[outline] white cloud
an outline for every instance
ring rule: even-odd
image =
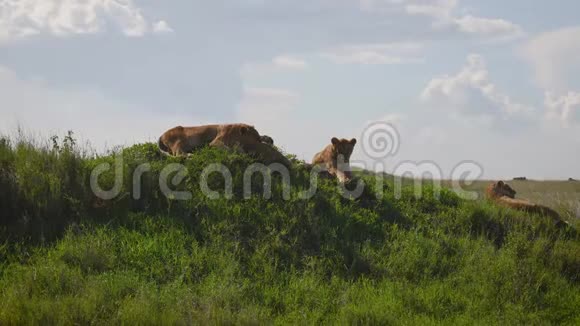
[[[521,27],[503,19],[494,19],[475,17],[470,15],[466,15],[459,18],[455,18],[453,21],[461,32],[489,36],[498,40],[505,39],[513,39],[522,36],[524,33]]]
[[[281,55],[283,56],[278,56],[273,59],[272,62],[275,66],[285,68],[299,70],[305,69],[307,65],[306,62],[298,58],[287,55]]]
[[[423,48],[422,44],[409,42],[407,43],[391,43],[363,44],[347,45],[322,52],[321,56],[328,59],[337,64],[354,64],[377,65],[410,64],[417,63],[423,63],[424,59],[419,56],[419,54]]]
[[[133,0],[86,0],[82,1],[76,0],[0,0],[0,44],[21,39],[34,35],[49,35],[61,37],[82,34],[94,34],[107,29],[108,25],[114,26],[127,36],[134,37],[142,36],[149,31],[148,24],[140,9],[136,5]]]
[[[157,34],[161,34],[170,33],[174,32],[174,31],[171,27],[166,21],[162,20],[161,20],[153,24],[153,32]]]
[[[432,79],[423,91],[421,95],[422,100],[433,104],[455,110],[459,113],[466,114],[476,118],[480,122],[488,125],[494,122],[496,117],[507,118],[515,114],[530,113],[533,109],[513,101],[510,97],[503,93],[490,81],[488,72],[483,57],[476,54],[472,54],[467,57],[467,62],[460,72],[455,75],[448,75]]]
[[[509,21],[503,19],[478,17],[470,14],[459,14],[455,13],[459,10],[459,0],[384,0],[380,1],[376,0],[360,0],[360,5],[363,10],[380,10],[386,8],[384,7],[393,9],[398,8],[409,15],[430,17],[432,20],[432,26],[436,29],[448,29],[457,31],[466,34],[474,35],[492,40],[509,40],[520,37],[525,34],[521,27]]]
[[[544,102],[545,110],[545,119],[549,122],[555,122],[561,127],[580,130],[580,93],[572,90],[580,85],[578,77],[580,73],[580,44],[574,41],[580,39],[580,26],[564,28],[540,34],[529,40],[520,50],[522,56],[533,68],[535,75],[535,81],[538,86],[545,90]]]
[[[522,49],[522,55],[532,66],[535,72],[535,79],[538,85],[544,89],[562,93],[570,90],[572,82],[577,81],[580,74],[580,41],[580,26],[576,26],[543,33],[531,39]]]
[[[278,72],[282,72],[301,71],[306,69],[308,65],[304,60],[296,56],[288,55],[280,55],[273,58],[267,62],[252,62],[244,64],[240,70],[240,74],[244,77],[249,77],[255,75],[265,74]]]
[[[555,120],[565,127],[569,127],[574,124],[580,124],[580,92],[569,92],[566,94],[558,97],[553,92],[546,92],[545,96],[546,116],[547,120]]]
[[[382,117],[384,118],[377,120],[380,121],[387,122],[393,124],[397,124],[402,122],[406,120],[406,115],[399,113],[391,113],[386,115]],[[371,121],[367,122],[369,123],[373,122]]]
[[[269,88],[248,87],[244,89],[244,99],[247,100],[253,101],[257,100],[263,103],[266,103],[280,101],[285,101],[297,99],[299,96],[294,92],[285,89]]]
[[[452,11],[456,8],[458,4],[458,0],[436,0],[427,2],[413,1],[406,1],[404,8],[407,13],[413,15],[422,15],[430,17],[435,19],[439,23],[447,22],[452,20]]]
[[[10,69],[0,66],[0,126],[2,134],[14,132],[19,125],[26,131],[32,132],[42,140],[52,135],[63,135],[69,130],[73,130],[82,141],[89,140],[96,149],[100,150],[119,145],[131,145],[137,142],[150,141],[155,141],[162,132],[176,125],[197,124],[204,124],[204,118],[184,115],[178,115],[148,110],[109,97],[97,91],[89,89],[67,88],[56,88],[40,80],[29,80],[21,77]]]

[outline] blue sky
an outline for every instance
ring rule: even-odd
[[[400,162],[434,161],[447,177],[455,165],[464,160],[479,162],[487,178],[509,178],[516,176],[544,179],[580,177],[580,40],[579,1],[566,0],[556,3],[543,1],[391,0],[252,0],[230,1],[52,0],[0,0],[0,133],[12,134],[18,125],[43,136],[72,130],[98,148],[155,140],[164,130],[176,125],[196,125],[205,123],[246,122],[256,125],[260,132],[271,135],[279,146],[307,161],[334,137],[360,138],[366,126],[373,121],[389,121],[399,130],[401,142],[398,154],[385,161],[387,171],[393,171]],[[359,145],[352,159],[372,164]]]

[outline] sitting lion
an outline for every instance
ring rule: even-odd
[[[516,191],[509,185],[502,181],[498,181],[490,184],[486,190],[486,196],[491,200],[503,206],[515,209],[529,213],[536,213],[551,218],[557,226],[569,224],[567,222],[563,221],[558,213],[552,209],[548,207],[532,203],[526,200],[520,199],[515,199]]]
[[[246,153],[256,156],[268,164],[276,162],[281,163],[289,167],[291,162],[272,146],[273,142],[272,138],[268,136],[260,136],[255,127],[245,124],[225,124],[223,125],[208,125],[193,127],[175,127],[162,134],[158,142],[159,149],[166,154],[177,156],[191,154],[196,150],[206,146],[219,147],[232,149],[237,148]]]
[[[342,183],[347,183],[352,179],[352,175],[350,171],[350,158],[357,141],[354,138],[350,140],[344,139],[339,139],[335,137],[331,139],[331,144],[327,146],[324,150],[316,154],[312,162],[313,165],[319,165],[326,169],[327,172],[332,176],[337,178]]]

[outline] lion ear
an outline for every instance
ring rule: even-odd
[[[498,181],[497,185],[500,186],[504,186],[504,182],[500,180],[501,181]]]
[[[244,126],[243,125],[240,129],[240,132],[242,135],[248,132],[248,127]]]
[[[331,143],[334,145],[340,144],[338,143],[340,142],[338,138],[334,137],[331,139]]]
[[[356,145],[357,141],[354,137],[353,139],[350,140],[350,142],[352,145]]]

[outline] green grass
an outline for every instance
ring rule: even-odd
[[[90,171],[101,162],[114,162],[112,155],[92,156],[80,152],[71,137],[62,142],[44,146],[28,141],[0,141],[0,268],[0,324],[418,324],[580,324],[580,238],[573,228],[559,230],[540,216],[530,216],[482,201],[466,202],[445,188],[438,199],[432,187],[425,185],[422,198],[415,198],[411,187],[405,187],[401,199],[395,199],[391,180],[377,190],[373,175],[360,176],[369,185],[359,199],[345,199],[334,181],[324,179],[312,200],[298,199],[299,192],[308,188],[309,173],[301,166],[292,171],[291,200],[283,200],[280,177],[274,177],[273,198],[267,201],[257,194],[246,200],[241,186],[244,168],[254,161],[248,156],[207,148],[187,159],[162,157],[151,143],[123,149],[125,173],[121,195],[110,201],[97,200],[88,186]],[[233,199],[210,200],[199,191],[200,172],[208,163],[221,162],[231,169],[235,186]],[[191,172],[176,188],[190,190],[193,197],[185,202],[166,199],[159,190],[158,175],[165,165],[180,162]],[[133,200],[132,172],[140,163],[152,164],[142,181],[142,198]],[[208,182],[216,190],[224,181],[213,174]],[[113,184],[112,173],[102,177],[102,184]],[[373,196],[379,189],[384,195],[381,200]],[[261,190],[260,182],[254,182],[253,189]]]

